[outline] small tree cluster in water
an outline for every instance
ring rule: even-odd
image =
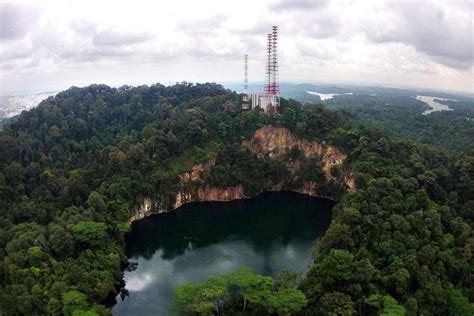
[[[233,273],[213,276],[203,283],[180,285],[175,291],[177,309],[179,315],[247,315],[266,314],[289,315],[299,311],[306,305],[307,300],[304,294],[296,288],[298,284],[298,275],[288,270],[282,271],[276,280],[270,276],[264,276],[253,273],[249,268],[242,268]]]

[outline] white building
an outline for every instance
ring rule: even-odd
[[[277,95],[271,95],[263,93],[252,93],[251,96],[251,109],[259,108],[263,108],[264,112],[268,114],[271,113],[278,111],[279,107],[279,96]]]

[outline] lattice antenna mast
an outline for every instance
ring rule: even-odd
[[[246,54],[244,59],[245,63],[244,68],[244,83],[243,88],[242,105],[242,109],[245,110],[249,109],[249,105],[248,88],[248,55]]]
[[[267,94],[271,94],[272,86],[272,34],[270,33],[268,34],[267,35],[267,54],[266,75],[266,82],[264,92]]]
[[[272,45],[271,49],[272,57],[271,65],[272,79],[271,91],[270,94],[274,95],[278,95],[280,90],[279,88],[278,73],[278,26],[273,26],[272,29]]]

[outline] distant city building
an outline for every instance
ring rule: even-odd
[[[247,110],[249,109],[249,105],[248,86],[248,56],[246,53],[245,58],[245,75],[243,91],[242,102],[242,108],[243,110]]]
[[[278,74],[278,53],[277,49],[278,33],[278,27],[273,25],[271,33],[267,34],[267,52],[266,75],[266,81],[265,83],[264,92],[252,93],[249,97],[248,89],[248,56],[245,54],[245,72],[244,87],[242,95],[242,109],[244,110],[257,108],[261,108],[268,114],[279,111],[280,107],[279,85]],[[249,98],[251,101],[249,105]]]

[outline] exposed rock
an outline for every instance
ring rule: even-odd
[[[349,191],[353,191],[356,189],[354,173],[353,174],[352,170],[347,170],[343,175],[343,180],[347,187]]]
[[[204,177],[204,174],[209,171],[209,168],[215,164],[215,158],[212,158],[205,163],[203,164],[198,164],[192,167],[192,168],[191,172],[187,172],[179,176],[182,182],[198,181],[202,181]]]
[[[176,201],[173,208],[177,208],[183,204],[195,201],[228,201],[232,200],[245,198],[243,186],[241,185],[230,187],[224,189],[214,188],[207,185],[202,186],[198,186],[197,189],[192,189],[188,191],[183,191],[179,192],[176,196]]]
[[[129,223],[142,219],[148,216],[153,213],[158,213],[155,208],[154,201],[150,198],[144,198],[142,203],[133,209],[132,215],[130,219],[129,218]]]
[[[321,162],[320,166],[327,180],[335,180],[330,169],[335,166],[341,167],[346,157],[336,148],[325,143],[312,142],[296,138],[288,129],[269,126],[265,126],[255,132],[251,140],[242,142],[242,146],[246,147],[259,158],[267,157],[284,161],[291,175],[296,175],[300,168],[301,163],[297,160],[288,159],[289,152],[294,148],[299,149],[306,158],[319,158]],[[252,197],[245,195],[244,187],[240,185],[224,188],[215,188],[208,185],[205,181],[207,172],[216,162],[215,157],[206,162],[193,166],[191,170],[180,175],[180,188],[174,199],[171,209],[175,209],[186,203],[198,201],[227,201]],[[142,204],[135,208],[129,222],[141,219],[152,214],[169,211],[170,207],[166,208],[157,201],[150,198],[145,198]],[[278,191],[288,189],[313,196],[318,196],[318,183],[311,181],[305,181],[299,188],[288,188],[286,183],[282,182],[274,184],[269,187],[271,191]],[[355,190],[354,176],[351,170],[343,170],[338,180],[344,184],[348,190]]]
[[[228,201],[246,198],[244,194],[244,189],[242,185],[231,187],[224,189],[214,188],[207,185],[199,186],[198,184],[196,187],[192,187],[188,189],[184,189],[184,188],[177,193],[175,199],[172,209],[176,209],[184,204],[197,201]],[[158,202],[148,197],[143,200],[141,204],[134,208],[131,218],[129,219],[129,223],[142,219],[152,214],[157,214],[169,211]]]
[[[333,179],[330,171],[333,166],[341,165],[346,157],[338,149],[323,142],[322,143],[312,142],[294,137],[288,129],[276,127],[269,125],[257,130],[250,141],[244,141],[242,145],[249,148],[251,152],[260,158],[267,156],[273,159],[284,159],[293,148],[300,149],[307,158],[312,158],[319,157],[322,161],[322,169],[327,179]]]

